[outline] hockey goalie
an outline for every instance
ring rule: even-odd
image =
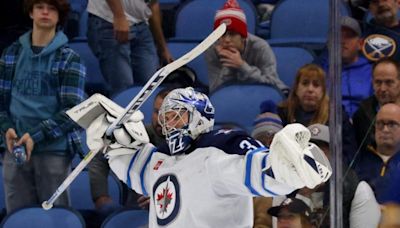
[[[284,195],[303,187],[313,188],[329,179],[331,172],[329,161],[317,146],[309,142],[310,136],[309,130],[300,124],[290,124],[276,134],[269,149],[242,131],[236,130],[213,130],[214,120],[214,108],[206,95],[195,91],[190,88],[176,89],[169,93],[164,100],[159,112],[159,121],[166,139],[166,145],[157,148],[150,143],[142,121],[143,117],[142,112],[136,111],[121,128],[114,130],[112,137],[105,137],[105,132],[108,127],[123,110],[123,109],[108,99],[97,94],[67,112],[71,118],[86,129],[89,149],[94,150],[102,150],[115,174],[132,189],[139,193],[150,196],[150,204],[149,227],[252,227],[253,219],[252,197]]]

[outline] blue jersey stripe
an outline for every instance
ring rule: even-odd
[[[146,160],[144,165],[143,165],[142,169],[140,173],[140,178],[142,190],[143,195],[148,196],[148,194],[145,188],[144,179],[144,175],[145,169],[150,161],[151,158],[153,153],[158,150],[157,149],[155,146],[153,149]]]
[[[127,170],[127,178],[126,183],[128,187],[132,189],[132,187],[130,175],[130,171],[133,166],[133,164],[136,158],[141,151],[142,150],[138,150],[135,154],[131,159]]]
[[[246,186],[250,191],[253,195],[262,196],[252,187],[251,180],[251,175],[252,161],[254,154],[263,151],[267,150],[266,149],[265,147],[260,147],[262,148],[258,148],[252,151],[247,153],[246,169],[245,176],[245,184]]]
[[[273,192],[266,188],[265,182],[265,178],[266,174],[263,172],[261,174],[261,181],[263,189],[267,192],[275,196],[277,195],[277,194]],[[262,170],[264,170],[266,167],[266,161],[269,154],[267,154],[263,157],[262,162]]]

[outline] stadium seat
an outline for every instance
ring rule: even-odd
[[[107,88],[107,84],[102,76],[98,60],[94,55],[89,47],[86,39],[74,39],[69,43],[69,47],[78,53],[81,57],[87,69],[86,80],[86,92],[90,95],[97,92],[107,94],[108,89]]]
[[[64,27],[64,31],[70,40],[72,39],[79,38],[84,38],[86,37],[88,13],[86,9],[87,8],[88,0],[69,0],[70,6],[70,10],[68,16],[67,21]]]
[[[217,10],[221,9],[224,4],[227,0],[214,0],[210,1],[202,0],[192,0],[190,1],[186,1],[180,5],[176,12],[175,33],[175,37],[171,38],[171,39],[200,41],[204,39],[213,29],[214,17]],[[256,30],[257,20],[257,12],[253,4],[250,0],[238,0],[239,4],[245,13],[247,21],[248,32],[255,34]]]
[[[301,45],[315,49],[321,49],[326,44],[329,30],[329,0],[282,0],[275,7],[271,17],[271,27],[269,43],[275,45],[294,45],[296,46]],[[342,15],[351,15],[350,10],[343,4],[340,9]]]
[[[87,28],[88,24],[87,26],[88,16],[88,11],[86,10],[84,10],[81,15],[80,19],[79,20],[80,25],[79,28],[79,37],[85,37],[87,36],[86,32],[87,34]]]
[[[127,89],[118,94],[114,97],[113,96],[113,101],[122,107],[125,108],[131,101],[140,91],[143,87],[141,86],[134,86],[132,87]],[[154,99],[156,95],[162,88],[158,87],[152,94],[142,105],[139,109],[143,112],[144,116],[144,121],[143,121],[146,125],[151,123],[151,119],[153,110],[153,105]]]
[[[277,62],[277,71],[280,78],[284,83],[290,87],[292,86],[294,82],[295,76],[299,68],[308,63],[313,62],[314,58],[313,54],[309,51],[303,48],[297,47],[274,47],[273,45],[272,49],[275,55]]]
[[[40,207],[27,207],[15,211],[5,217],[1,223],[0,227],[5,228],[70,228],[85,228],[85,223],[81,215],[75,210],[71,208],[63,207],[55,207],[49,210],[45,210]]]
[[[244,129],[250,133],[251,131],[254,118],[259,114],[259,106],[262,101],[269,99],[278,104],[283,98],[279,91],[273,87],[266,85],[257,84],[249,85],[242,84],[240,85],[233,85],[222,87],[213,93],[210,97],[211,101],[215,108],[215,120],[216,124],[221,126],[227,123],[231,124],[233,123]]]
[[[94,204],[92,200],[90,189],[89,174],[86,169],[82,171],[72,183],[70,187],[71,207],[78,210],[90,210],[94,209]],[[121,184],[117,178],[114,174],[110,173],[108,177],[108,185],[109,193],[114,202],[121,205],[122,189]]]
[[[203,84],[207,86],[208,86],[208,81],[207,66],[204,55],[203,53],[196,58],[187,64],[188,66],[194,70],[197,76],[197,79]],[[169,41],[167,45],[171,53],[176,60],[188,52],[196,46],[199,42],[191,41]]]
[[[161,10],[162,9],[168,9],[173,8],[177,6],[181,3],[181,0],[160,0],[158,1],[160,5]]]
[[[149,218],[149,214],[147,210],[127,209],[123,209],[121,210],[116,212],[108,216],[104,221],[101,227],[104,228],[113,228],[128,227],[132,228],[147,227]]]

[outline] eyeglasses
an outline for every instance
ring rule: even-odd
[[[377,121],[375,124],[376,129],[381,130],[383,130],[385,126],[389,129],[387,130],[395,130],[400,127],[400,123],[399,123],[395,121]]]

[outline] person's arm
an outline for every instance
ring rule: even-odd
[[[27,131],[35,144],[47,139],[55,139],[63,136],[68,132],[79,126],[67,116],[66,111],[70,109],[84,100],[85,96],[84,88],[85,88],[86,67],[82,63],[81,57],[73,52],[68,52],[67,54],[63,54],[60,61],[67,65],[63,71],[60,68],[59,75],[62,82],[59,91],[60,110],[50,118],[42,121],[35,127]]]
[[[252,46],[253,50],[248,50],[254,55],[250,58],[254,58],[254,63],[252,64],[245,60],[243,64],[240,66],[239,71],[241,72],[239,80],[244,81],[249,81],[269,84],[275,86],[281,90],[289,90],[289,87],[282,82],[279,77],[277,71],[277,64],[275,56],[271,48],[267,42],[263,40],[257,40],[255,44]]]
[[[377,201],[371,188],[365,181],[361,181],[358,185],[351,204],[350,219],[349,217],[350,223],[350,227],[354,228],[377,227],[379,223],[380,219],[381,212],[380,207]]]
[[[223,83],[229,81],[231,77],[232,79],[231,70],[227,67],[225,67],[221,65],[219,58],[215,49],[213,45],[212,47],[205,51],[204,57],[207,65],[207,70],[209,82],[209,89],[210,93],[214,92],[216,89],[220,87]]]
[[[318,185],[327,181],[332,172],[329,162],[323,151],[319,149],[316,145],[309,143],[310,134],[309,130],[300,124],[293,124],[288,125],[276,134],[269,150],[260,143],[251,137],[237,134],[227,141],[231,146],[222,149],[225,151],[230,151],[228,155],[217,153],[213,153],[213,157],[207,160],[208,171],[213,174],[210,178],[213,183],[214,191],[223,195],[227,194],[261,196],[268,196],[286,195],[297,189],[305,187],[314,188]],[[223,139],[218,139],[220,143],[224,143]]]
[[[11,88],[13,75],[10,75],[6,69],[9,67],[15,67],[17,58],[16,59],[11,48],[12,47],[5,49],[0,59],[0,122],[1,134],[5,134],[8,129],[16,129],[9,115],[9,107],[11,95]],[[6,54],[7,56],[8,61],[6,61]],[[11,53],[8,55],[10,49]],[[10,62],[11,59],[14,62]]]
[[[173,58],[168,49],[163,32],[161,22],[161,16],[160,7],[158,1],[152,1],[150,4],[150,8],[152,12],[152,16],[149,20],[150,28],[154,38],[154,40],[156,44],[160,59],[161,59],[163,65],[169,63],[173,61]]]
[[[92,199],[95,204],[96,208],[100,209],[103,205],[111,203],[112,199],[109,195],[108,188],[108,177],[110,168],[107,161],[102,153],[98,153],[89,164],[88,167],[90,187]]]
[[[123,43],[128,42],[129,38],[129,23],[125,15],[124,9],[121,0],[106,0],[107,3],[111,10],[113,14],[113,21],[114,33],[115,39],[121,43]]]
[[[1,127],[0,136],[4,137],[7,150],[11,152],[15,141],[18,137],[15,130],[15,127],[9,115],[9,104],[11,95],[12,75],[7,74],[6,65],[11,64],[14,68],[16,63],[15,61],[11,63],[10,62],[6,62],[6,55],[9,48],[7,48],[3,53],[0,59],[0,84],[1,82],[0,91],[0,129]],[[15,58],[7,58],[10,59],[17,59]]]

